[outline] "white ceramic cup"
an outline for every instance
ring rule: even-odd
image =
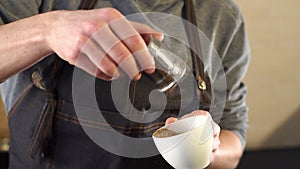
[[[210,163],[213,145],[213,135],[212,120],[210,116],[200,115],[192,116],[187,118],[181,119],[173,123],[167,125],[157,130],[153,135],[154,142],[158,150],[165,160],[172,166],[177,169],[199,169],[207,167]],[[165,131],[170,132],[175,132],[173,136],[161,136],[166,135]]]

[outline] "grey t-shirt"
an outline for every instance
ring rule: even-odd
[[[206,60],[204,60],[205,68],[208,72],[211,72],[211,76],[214,81],[222,78],[226,80],[226,85],[223,92],[225,92],[224,109],[222,107],[222,112],[220,117],[211,112],[212,115],[222,128],[234,132],[240,139],[244,147],[246,143],[246,133],[248,125],[248,109],[245,101],[246,93],[246,87],[242,81],[244,77],[249,63],[250,53],[244,22],[239,8],[230,0],[195,0],[195,9],[198,27],[203,32],[202,37],[206,37],[209,43],[204,48]],[[80,4],[80,0],[65,1],[47,0],[38,0],[18,1],[14,0],[8,1],[0,0],[0,23],[2,24],[11,22],[37,14],[55,10],[60,10],[64,9],[71,10],[76,10]],[[155,12],[166,13],[180,17],[182,14],[182,8],[185,3],[181,0],[163,0],[165,1],[149,0],[145,1],[139,0],[125,0],[117,2],[113,0],[97,0],[95,8],[111,7],[112,6],[118,9],[125,15],[135,12]],[[51,56],[36,65],[20,73],[15,75],[1,84],[1,92],[7,113],[15,103],[17,99],[31,82],[30,75],[35,66],[47,66],[47,60],[51,60]],[[164,21],[165,18],[160,18],[152,23],[159,28],[163,25],[161,31],[165,31],[165,33],[178,33],[184,31],[183,25],[173,25],[171,20]],[[167,44],[175,49],[177,55],[184,56],[180,53],[188,53],[186,49],[180,44],[170,41],[166,38]],[[214,71],[214,60],[213,56],[217,56],[222,64],[224,74]],[[183,58],[191,66],[190,56]]]

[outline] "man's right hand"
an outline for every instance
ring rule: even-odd
[[[150,73],[154,72],[155,66],[154,59],[147,50],[147,46],[143,37],[151,35],[162,41],[163,35],[160,33],[143,24],[127,20],[120,12],[113,8],[101,8],[103,9],[91,10],[65,11],[59,11],[51,12],[45,15],[51,19],[47,23],[47,34],[46,39],[47,45],[51,51],[57,53],[61,58],[95,76],[104,80],[110,80],[119,77],[123,73],[118,71],[119,66],[131,79],[138,80],[141,76],[141,69],[145,70],[146,73]]]

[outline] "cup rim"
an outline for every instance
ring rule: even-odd
[[[165,139],[172,138],[178,136],[180,136],[184,134],[187,134],[197,129],[198,128],[194,128],[190,130],[188,130],[184,132],[182,132],[178,134],[166,137],[156,137],[155,135],[158,131],[168,127],[174,125],[179,122],[190,120],[192,118],[198,118],[200,116],[207,117],[206,121],[207,119],[208,121],[208,117],[205,115],[194,115],[196,116],[185,117],[187,118],[180,119],[172,123],[166,125],[156,130],[152,135],[153,138],[158,139]]]

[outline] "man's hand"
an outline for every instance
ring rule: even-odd
[[[211,158],[211,162],[207,169],[214,168],[236,168],[241,157],[243,152],[243,148],[239,139],[232,131],[228,130],[224,130],[224,129],[220,130],[220,127],[214,122],[213,121],[214,137],[213,150]],[[200,115],[204,115],[211,116],[208,112],[200,110],[198,110],[193,112],[182,117],[180,118],[185,118],[191,116]],[[166,124],[172,123],[176,121],[178,119],[176,118],[171,117],[166,120]]]
[[[35,64],[42,59],[53,53],[57,53],[61,58],[95,76],[105,80],[109,80],[116,78],[124,72],[132,79],[136,80],[141,77],[140,71],[144,70],[147,73],[152,73],[155,68],[154,60],[148,51],[145,40],[149,39],[150,35],[161,41],[164,36],[143,24],[129,21],[119,12],[113,8],[101,8],[103,9],[91,10],[63,11],[57,11],[40,14],[29,17],[4,25],[0,25],[0,42],[6,42],[0,45],[0,60],[6,60],[0,63],[0,81],[3,81],[13,75]]]
[[[215,154],[215,153],[219,147],[220,143],[219,134],[220,136],[220,129],[219,125],[214,122],[214,120],[212,120],[212,125],[214,133],[213,150],[211,158],[211,162],[213,162]],[[180,118],[181,119],[189,117],[194,116],[200,115],[211,116],[207,111],[199,110],[197,110],[192,112],[188,114],[187,114]],[[165,123],[166,125],[174,122],[178,120],[177,118],[171,117],[167,119]]]
[[[162,41],[163,35],[155,31],[146,25],[134,22],[128,21],[120,12],[113,8],[102,8],[102,9],[82,11],[59,11],[47,13],[51,19],[47,26],[48,32],[46,40],[50,50],[58,54],[61,58],[95,76],[104,80],[109,80],[117,78],[123,73],[118,70],[119,66],[131,79],[138,80],[141,76],[140,70],[145,70],[146,73],[150,73],[154,72],[155,66],[154,59],[147,50],[147,46],[143,37],[151,35]]]

